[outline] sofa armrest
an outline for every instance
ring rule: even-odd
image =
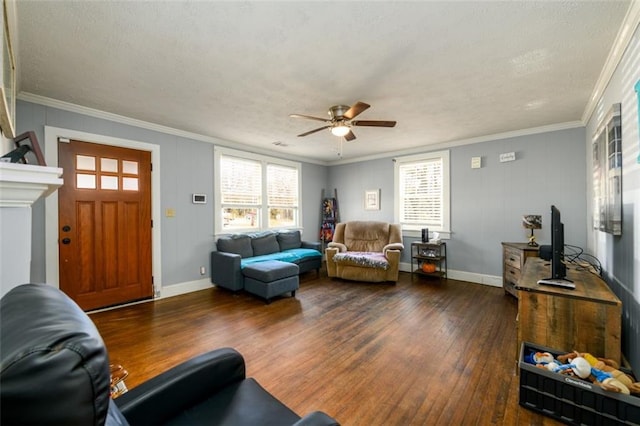
[[[232,383],[243,380],[246,376],[245,365],[242,355],[232,348],[221,348],[198,356],[178,365],[130,390],[115,400],[116,404],[129,423],[133,424],[161,424]]]
[[[385,254],[386,257],[386,254],[387,250],[400,250],[400,251],[404,250],[404,245],[401,243],[392,243],[385,245],[382,250],[383,254]]]
[[[319,411],[314,412],[310,413],[303,417],[297,422],[292,426],[341,426],[338,422],[323,412]]]
[[[336,242],[329,242],[327,246],[329,248],[337,248],[339,252],[346,252],[347,250],[347,248],[345,244]]]
[[[312,242],[302,241],[301,244],[301,248],[305,248],[314,249],[318,251],[321,251],[321,243],[319,242]]]
[[[339,248],[335,247],[327,247],[325,250],[326,265],[327,275],[330,277],[337,277],[337,264],[333,261],[333,257],[339,252]]]
[[[402,251],[400,250],[391,249],[386,251],[385,256],[389,263],[389,267],[387,271],[387,280],[396,282],[398,280],[399,272],[400,260]]]
[[[210,257],[211,265],[210,269],[211,273],[211,282],[214,284],[228,289],[234,291],[240,290],[244,288],[242,275],[240,266],[241,262],[241,256],[237,254],[217,251],[212,251]]]

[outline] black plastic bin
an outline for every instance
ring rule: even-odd
[[[550,352],[555,358],[570,351],[560,351],[531,343],[523,342],[520,352],[519,361],[520,387],[519,402],[521,406],[568,424],[583,425],[640,425],[640,398],[633,396],[605,391],[597,385],[585,380],[548,371],[525,362],[524,357],[531,352]],[[628,370],[620,369],[629,374]]]

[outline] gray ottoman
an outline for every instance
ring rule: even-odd
[[[274,260],[259,262],[248,265],[241,270],[244,276],[244,289],[250,293],[264,298],[268,304],[273,297],[281,295],[290,291],[292,297],[295,297],[295,292],[299,287],[299,280],[298,275],[299,271],[299,267],[292,263],[285,262]]]

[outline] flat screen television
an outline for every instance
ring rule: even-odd
[[[564,263],[564,226],[561,220],[561,214],[557,206],[551,205],[551,241],[550,254],[551,268],[551,277],[543,279],[537,282],[541,284],[556,285],[571,288],[576,288],[572,281],[566,278],[566,267]],[[543,257],[542,252],[546,251],[549,249],[540,247],[541,257]]]
[[[553,205],[551,207],[551,248],[552,252],[551,265],[551,270],[552,274],[551,279],[557,279],[561,280],[566,278],[566,267],[563,262],[564,258],[564,226],[561,220],[561,215],[559,210]]]

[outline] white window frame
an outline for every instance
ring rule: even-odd
[[[254,232],[263,231],[271,229],[301,229],[302,219],[302,193],[301,163],[258,154],[221,147],[215,146],[214,151],[214,207],[215,229],[216,235],[247,232]],[[221,213],[223,206],[221,200],[221,190],[220,186],[221,178],[221,164],[220,160],[222,156],[230,156],[238,158],[256,161],[261,164],[262,182],[262,192],[258,228],[253,228],[241,229],[237,228],[231,230],[223,228],[222,223],[223,218]],[[287,227],[268,228],[268,211],[269,207],[267,193],[267,165],[270,164],[294,168],[297,170],[298,205],[296,208],[298,214],[295,214],[294,225]]]
[[[450,154],[449,150],[439,151],[399,157],[394,159],[394,219],[396,223],[402,223],[403,235],[409,237],[421,238],[421,228],[429,228],[430,233],[438,232],[441,239],[449,239],[451,234],[450,221]],[[399,170],[402,165],[424,161],[432,161],[437,159],[442,160],[443,179],[442,186],[442,226],[438,227],[431,225],[415,225],[403,224],[400,219],[400,204],[402,199]]]

